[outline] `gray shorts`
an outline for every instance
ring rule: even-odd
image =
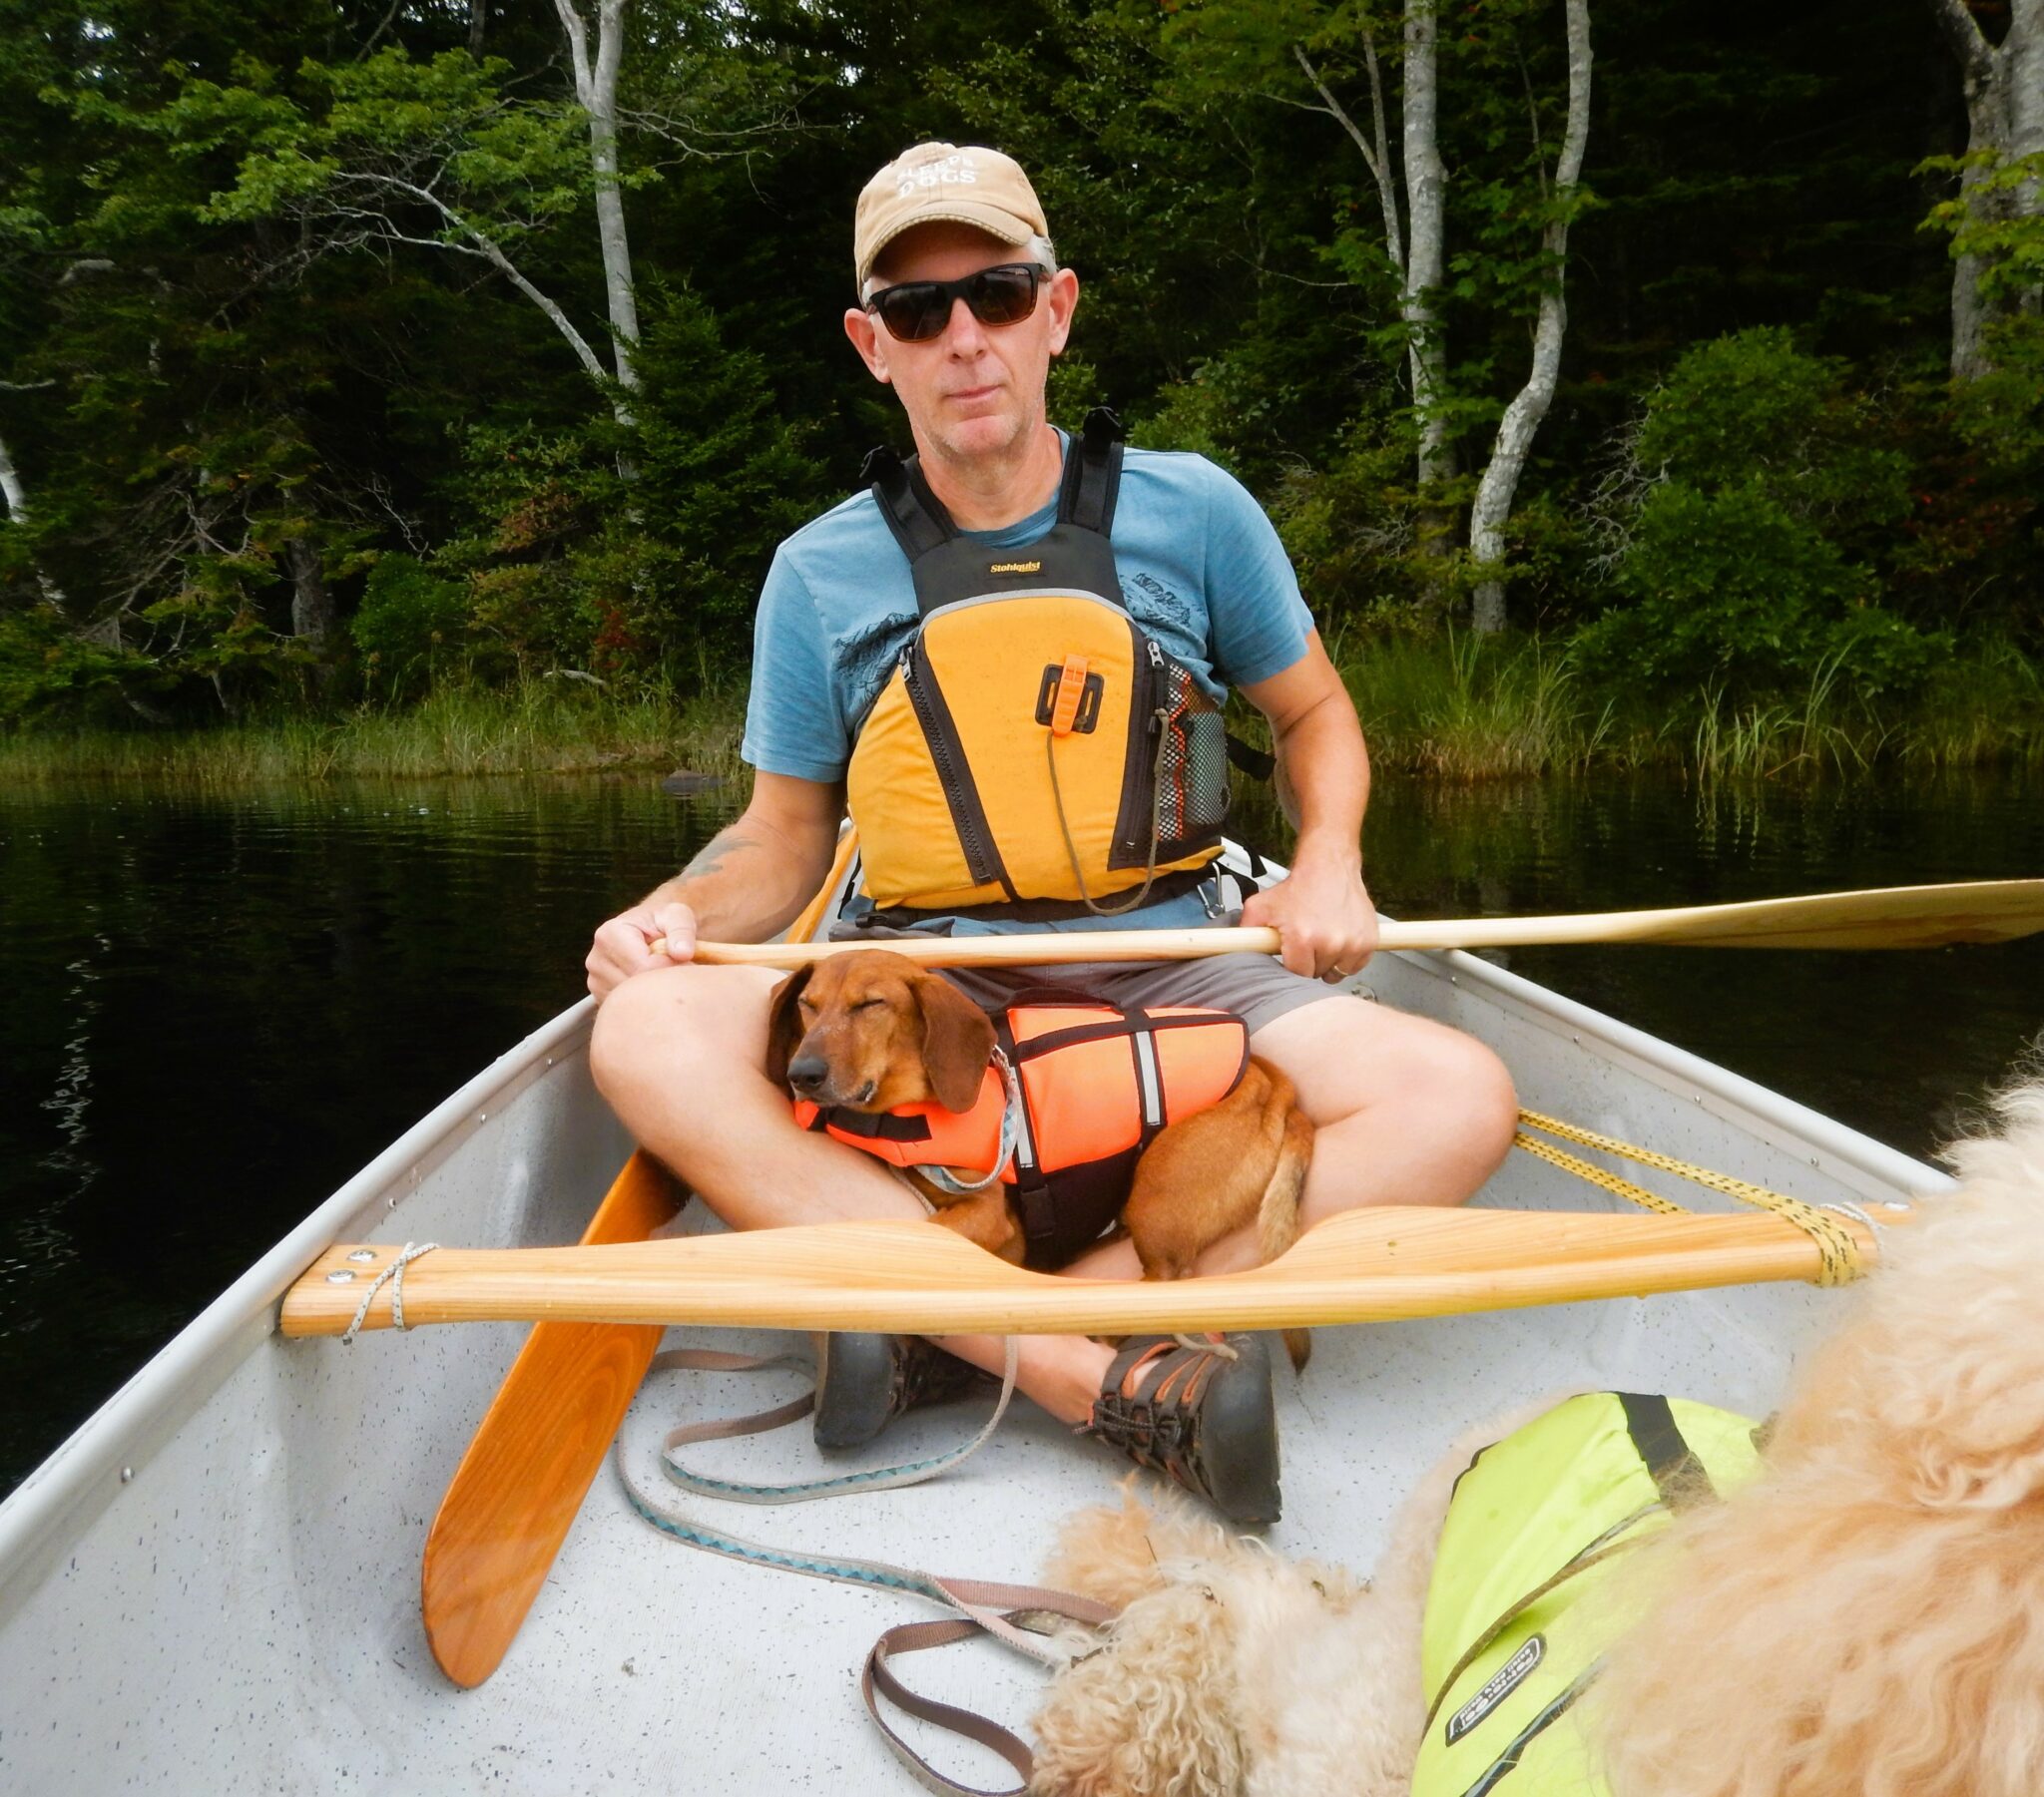
[[[1124,1007],[1196,1006],[1222,1010],[1244,1018],[1251,1035],[1279,1016],[1307,1005],[1348,995],[1324,982],[1292,973],[1272,955],[1242,953],[1187,960],[1156,962],[1072,962],[1040,966],[940,969],[945,978],[984,1009],[996,1010],[1025,988],[1051,986],[1079,992]],[[879,948],[887,938],[918,933],[868,927],[857,934]]]

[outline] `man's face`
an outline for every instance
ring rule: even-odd
[[[1010,455],[1045,418],[1045,385],[1049,360],[1065,346],[1078,294],[1077,276],[1065,269],[1040,285],[1034,312],[1018,324],[982,325],[962,299],[954,300],[946,329],[927,342],[907,343],[892,337],[874,313],[855,308],[845,313],[845,331],[876,378],[894,386],[907,413],[920,451],[958,464]],[[879,286],[914,280],[954,280],[991,266],[1025,259],[1021,250],[971,227],[942,222],[915,226],[888,245],[873,272]]]

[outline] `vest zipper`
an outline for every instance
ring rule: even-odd
[[[898,665],[904,687],[935,766],[969,873],[976,885],[998,885],[1011,903],[1018,897],[993,842],[947,707],[933,680],[925,681],[915,657],[914,640],[903,651]]]
[[[1145,790],[1148,772],[1155,765],[1155,735],[1162,726],[1156,715],[1155,691],[1164,672],[1164,655],[1155,640],[1137,631],[1132,619],[1131,627],[1147,650],[1148,672],[1133,701],[1144,722],[1140,735],[1132,727],[1129,750],[1125,763],[1121,815],[1125,827],[1119,839],[1121,847],[1140,860],[1147,853],[1152,795]]]

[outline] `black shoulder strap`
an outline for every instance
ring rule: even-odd
[[[912,566],[924,555],[957,537],[958,532],[944,507],[928,487],[911,457],[904,461],[893,449],[883,446],[870,451],[863,464],[861,478],[870,485],[886,523]]]
[[[1059,521],[1109,537],[1117,504],[1124,449],[1124,430],[1117,416],[1110,408],[1098,407],[1090,411],[1066,467],[1060,498]]]
[[[1114,411],[1102,406],[1090,411],[1067,462],[1060,492],[1059,520],[1105,537],[1110,535],[1116,509],[1123,459],[1123,427]],[[903,458],[885,445],[868,452],[860,477],[872,489],[886,523],[911,564],[959,536],[957,527],[923,478],[914,456]]]

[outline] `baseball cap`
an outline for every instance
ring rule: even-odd
[[[912,147],[880,170],[860,193],[855,211],[855,284],[861,288],[884,247],[905,230],[924,223],[944,221],[972,225],[1006,242],[1020,245],[1033,235],[1049,235],[1041,206],[1020,165],[1002,153],[983,147],[927,142]]]

